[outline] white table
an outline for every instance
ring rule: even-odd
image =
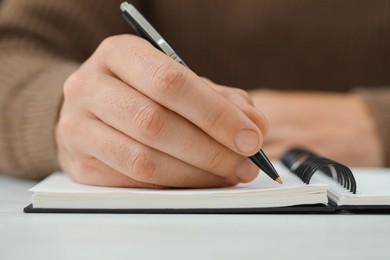
[[[33,186],[35,182],[0,176],[0,260],[27,259],[65,259],[69,260],[80,259],[252,259],[369,259],[373,260],[390,259],[390,215],[147,215],[83,214],[24,214],[22,208],[30,203],[31,196],[27,189]]]

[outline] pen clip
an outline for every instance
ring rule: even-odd
[[[166,55],[187,67],[189,67],[185,63],[180,57],[173,49],[145,18],[134,6],[124,1],[120,6],[123,16],[125,19],[139,35],[146,39],[158,49],[165,53]]]

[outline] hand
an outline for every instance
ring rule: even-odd
[[[351,166],[383,166],[384,158],[375,120],[370,112],[363,99],[358,94],[344,94],[313,92],[289,92],[261,90],[251,92],[255,105],[264,112],[269,120],[270,132],[264,143],[263,149],[270,158],[279,158],[288,149],[296,146],[307,148],[322,155]]]
[[[256,153],[262,145],[263,135],[267,128],[267,122],[261,113],[255,108],[248,94],[242,91],[220,87],[197,76],[191,71],[156,49],[146,41],[135,36],[123,35],[109,38],[102,42],[93,55],[75,72],[68,78],[64,86],[64,100],[56,129],[56,140],[58,148],[58,158],[62,168],[72,179],[78,182],[95,185],[130,187],[213,187],[234,185],[240,182],[249,182],[257,176],[259,170],[247,157]]]

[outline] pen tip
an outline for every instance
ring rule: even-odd
[[[283,184],[283,183],[280,177],[278,177],[275,181],[279,183],[279,184]]]

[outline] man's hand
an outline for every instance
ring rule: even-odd
[[[289,92],[262,90],[256,90],[251,93],[256,106],[263,111],[269,120],[270,132],[264,143],[263,149],[270,158],[279,158],[288,149],[296,146],[310,149],[322,155],[352,166],[383,166],[384,162],[383,152],[375,121],[364,100],[358,94],[335,94],[316,92]]]
[[[191,71],[168,57],[144,40],[134,36],[122,35],[109,38],[102,43],[91,57],[74,73],[67,80],[64,87],[64,100],[56,130],[56,140],[58,148],[58,158],[63,169],[73,180],[83,183],[108,186],[143,187],[213,187],[234,185],[240,182],[249,182],[257,176],[259,170],[247,157],[256,153],[262,145],[263,135],[267,128],[267,122],[262,114],[255,108],[248,94],[239,90],[220,87],[199,77]]]

